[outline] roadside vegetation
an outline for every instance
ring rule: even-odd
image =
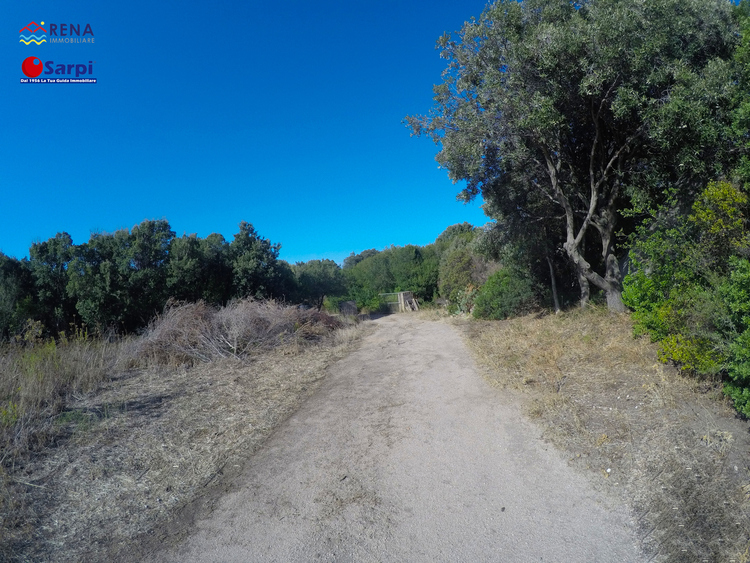
[[[0,468],[0,556],[3,561],[138,561],[139,547],[171,540],[168,522],[177,515],[203,508],[222,492],[227,479],[240,471],[243,461],[319,384],[328,365],[348,352],[361,333],[355,321],[267,301],[240,300],[219,309],[202,303],[172,303],[140,336],[92,338],[83,332],[56,340],[42,337],[38,324],[25,331],[23,341],[4,345],[0,359],[0,393],[5,397],[0,430],[2,461]],[[162,530],[158,539],[151,536],[156,528]]]
[[[574,3],[546,0],[500,1],[490,4],[480,16],[438,39],[438,47],[447,63],[430,112],[405,118],[413,134],[429,136],[440,148],[436,158],[453,180],[467,183],[458,196],[467,202],[480,195],[493,222],[484,228],[470,249],[485,258],[497,260],[501,268],[479,284],[441,271],[441,293],[458,311],[472,311],[477,318],[504,319],[541,306],[559,311],[577,301],[581,306],[599,302],[615,313],[633,310],[636,334],[646,334],[658,344],[659,358],[698,378],[716,377],[740,414],[750,416],[750,243],[747,220],[750,179],[750,2],[662,0],[594,0]],[[469,272],[470,259],[455,253],[459,272]]]
[[[612,495],[630,509],[648,557],[654,561],[676,563],[708,561],[746,563],[750,560],[750,438],[747,421],[740,419],[722,392],[720,377],[694,378],[658,361],[658,347],[645,337],[633,339],[633,320],[630,315],[609,313],[603,305],[582,310],[576,308],[558,315],[536,313],[499,322],[462,320],[458,322],[488,381],[520,398],[528,415],[539,425],[543,437],[564,452],[569,464],[586,474],[594,486]]]

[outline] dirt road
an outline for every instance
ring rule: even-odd
[[[458,333],[449,324],[420,320],[408,315],[395,315],[375,321],[379,327],[354,354],[336,364],[318,392],[268,440],[265,446],[250,460],[236,487],[178,548],[153,554],[152,561],[195,562],[541,562],[644,562],[627,512],[591,491],[585,479],[571,470],[557,452],[539,440],[536,428],[524,420],[518,409],[480,377]]]

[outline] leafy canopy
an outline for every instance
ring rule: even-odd
[[[738,30],[728,0],[590,0],[573,3],[560,0],[500,0],[489,6],[479,18],[466,23],[456,37],[446,33],[437,43],[448,63],[441,84],[435,86],[435,106],[429,115],[406,118],[415,135],[426,134],[441,146],[437,159],[454,181],[467,181],[459,196],[468,201],[481,193],[492,216],[514,233],[543,223],[577,272],[583,303],[588,299],[590,283],[606,292],[611,308],[620,309],[621,278],[615,254],[616,228],[622,210],[636,203],[660,200],[671,186],[689,199],[733,158],[728,139],[732,112],[736,102],[731,60]]]

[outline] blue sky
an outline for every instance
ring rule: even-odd
[[[176,234],[218,232],[230,240],[243,219],[253,224],[261,235],[282,246],[281,258],[293,262],[326,257],[340,262],[353,251],[396,245],[431,243],[448,225],[465,221],[480,225],[487,221],[478,203],[463,205],[454,199],[461,186],[452,183],[434,160],[437,148],[429,139],[412,138],[401,120],[408,114],[426,113],[432,105],[432,89],[445,65],[434,45],[443,31],[456,31],[467,18],[480,15],[486,1],[382,0],[375,2],[315,1],[204,3],[136,0],[120,3],[66,0],[27,0],[1,3],[0,18],[4,28],[0,50],[0,196],[0,251],[12,256],[26,256],[31,243],[67,230],[76,244],[86,242],[92,232],[129,228],[145,219],[168,219]],[[31,55],[57,64],[91,64],[97,84],[20,84],[22,60]],[[53,23],[91,24],[95,43],[25,45],[19,41],[19,30],[31,21]]]

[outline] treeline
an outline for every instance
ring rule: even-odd
[[[205,238],[189,235],[177,237],[166,220],[147,220],[129,230],[92,234],[88,242],[76,246],[68,233],[60,233],[46,241],[32,244],[28,259],[20,260],[0,254],[0,335],[5,339],[22,331],[29,319],[40,322],[48,333],[55,335],[71,327],[84,325],[90,330],[132,332],[144,327],[164,306],[168,300],[201,301],[214,305],[223,305],[232,299],[245,297],[286,299],[296,297],[297,285],[291,266],[278,258],[280,246],[260,236],[249,222],[242,222],[233,240],[227,242],[221,234],[211,234]]]
[[[540,264],[535,257],[524,255],[498,237],[497,225],[490,223],[483,227],[475,227],[467,223],[451,225],[431,244],[424,246],[389,247],[381,251],[373,249],[349,256],[343,262],[343,273],[347,291],[342,299],[356,300],[358,308],[373,311],[384,306],[380,294],[404,291],[411,291],[421,303],[432,303],[446,307],[450,312],[471,313],[480,318],[501,319],[540,306],[554,306],[553,283],[560,299],[570,302],[574,297],[570,290],[574,287],[573,280],[565,268],[564,262],[557,260],[554,266],[557,270],[555,277],[551,278],[548,263]]]
[[[177,237],[166,220],[147,220],[129,230],[92,234],[88,242],[77,245],[64,231],[45,241],[32,244],[28,259],[21,260],[0,254],[0,335],[4,341],[22,332],[34,320],[52,337],[75,326],[98,332],[132,333],[143,328],[172,300],[221,306],[240,298],[272,299],[336,312],[341,301],[355,301],[359,310],[374,312],[384,307],[383,293],[412,291],[421,303],[436,302],[447,306],[453,311],[469,312],[484,283],[499,271],[502,259],[505,273],[515,271],[529,288],[527,304],[546,304],[549,296],[549,278],[538,284],[525,274],[517,259],[498,250],[492,230],[464,223],[448,227],[432,244],[367,250],[344,259],[343,268],[331,260],[312,260],[292,265],[278,258],[281,245],[261,237],[250,223],[243,222],[230,242],[218,233],[202,238],[194,234]]]

